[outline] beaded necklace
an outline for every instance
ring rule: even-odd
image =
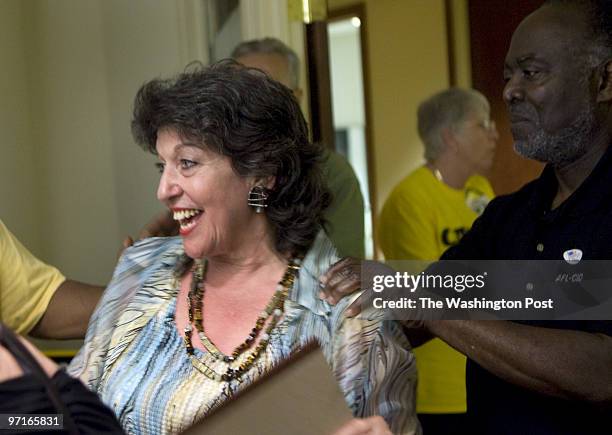
[[[284,303],[289,291],[293,284],[300,268],[300,258],[292,258],[288,263],[287,269],[278,285],[275,293],[265,309],[258,318],[254,327],[244,342],[238,345],[230,355],[225,355],[217,349],[213,343],[209,340],[205,333],[202,316],[205,288],[204,283],[207,267],[207,261],[196,261],[192,269],[192,280],[189,292],[187,296],[188,314],[189,322],[184,329],[184,344],[193,366],[202,373],[211,379],[219,381],[230,381],[238,378],[249,369],[268,345],[271,332],[278,322],[284,311]],[[192,324],[194,325],[199,337],[207,352],[214,359],[214,363],[222,362],[227,365],[225,373],[220,373],[204,361],[199,359],[195,356],[192,340],[193,329]],[[267,321],[269,323],[261,336],[260,341],[239,364],[237,360],[251,346],[262,330]]]

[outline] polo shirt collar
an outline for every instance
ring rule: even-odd
[[[612,147],[610,145],[591,173],[571,196],[550,214],[557,216],[565,216],[578,217],[588,214],[603,204],[612,194]],[[553,167],[549,164],[544,169],[541,175],[535,182],[535,186],[527,206],[537,215],[542,216],[551,212],[550,207],[558,189],[558,184]]]

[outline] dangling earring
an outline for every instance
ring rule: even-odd
[[[263,213],[264,209],[268,207],[267,200],[269,196],[269,190],[263,186],[259,185],[255,185],[250,189],[247,202],[249,206],[254,207],[256,213]]]

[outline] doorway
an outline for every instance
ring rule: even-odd
[[[371,124],[368,108],[368,99],[367,52],[365,45],[365,10],[363,5],[355,5],[348,8],[333,12],[329,17],[327,24],[329,47],[328,47],[334,136],[336,151],[347,159],[356,173],[364,199],[365,258],[375,258],[374,235],[375,202],[373,180],[374,180],[372,156]]]

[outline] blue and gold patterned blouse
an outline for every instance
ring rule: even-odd
[[[113,409],[126,432],[142,434],[176,433],[184,430],[295,353],[301,347],[315,340],[319,343],[354,415],[359,416],[382,415],[395,433],[421,433],[414,407],[416,379],[415,361],[400,327],[394,322],[381,319],[377,313],[348,319],[342,314],[349,303],[348,297],[336,306],[331,306],[318,298],[318,278],[337,258],[334,248],[322,232],[304,259],[298,277],[285,303],[285,314],[271,333],[269,344],[252,367],[238,380],[227,382],[212,380],[194,368],[174,323],[177,289],[173,270],[184,249],[180,238],[155,238],[146,240],[125,251],[115,271],[113,278],[91,320],[84,345],[69,367],[69,372],[99,394],[104,402]],[[217,361],[216,372],[225,372],[224,361]],[[196,355],[201,358],[203,353],[196,348]]]

